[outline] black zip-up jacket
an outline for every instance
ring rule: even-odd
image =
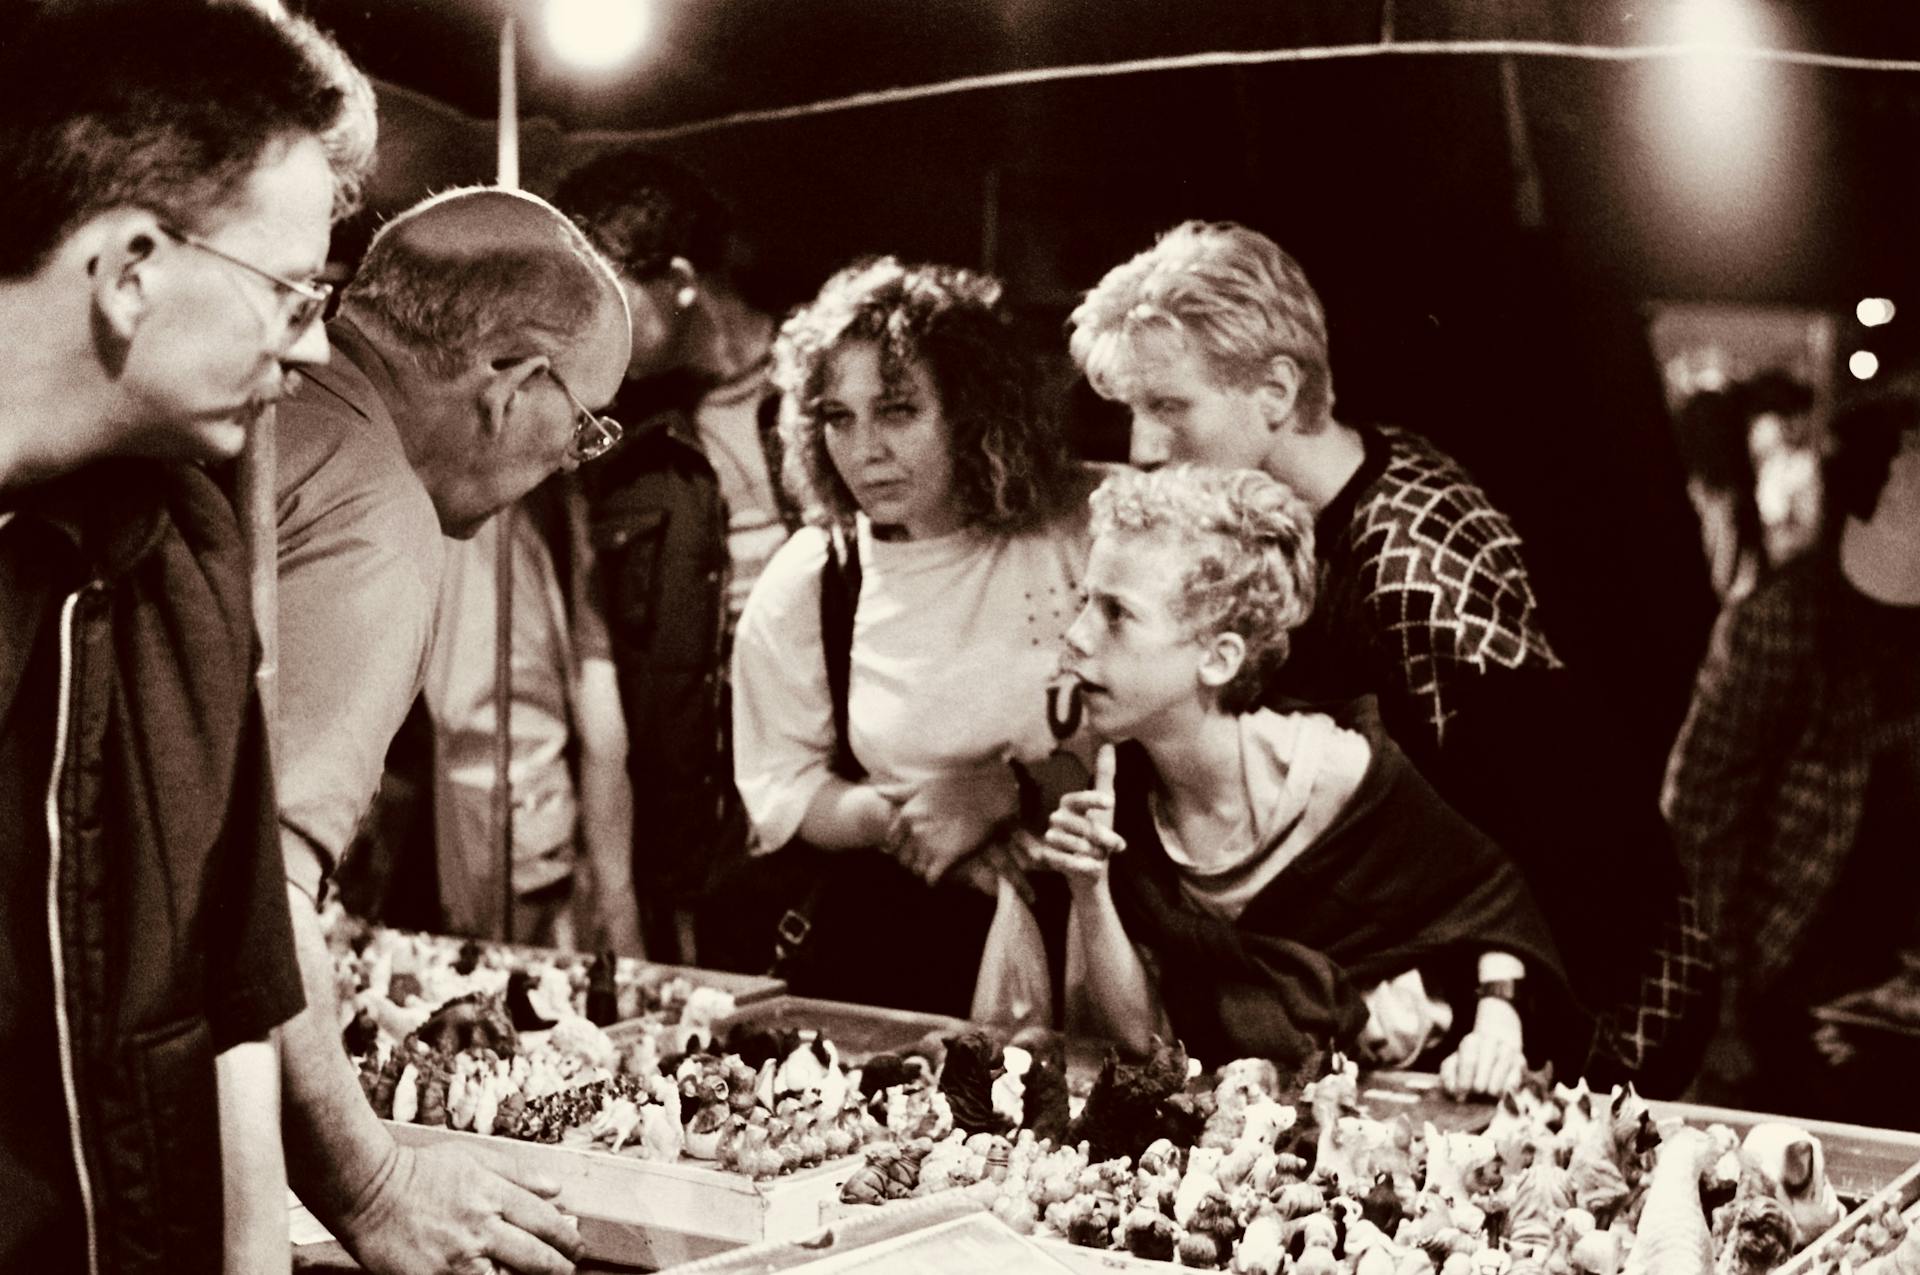
[[[590,499],[595,584],[605,615],[629,736],[628,768],[635,804],[635,883],[641,899],[686,905],[711,890],[744,853],[746,823],[732,780],[728,701],[726,592],[728,512],[713,468],[695,441],[692,414],[705,387],[689,376],[671,375],[627,387],[615,410],[630,426],[630,436],[611,456],[582,473]],[[769,393],[758,409],[761,442],[789,530],[800,521],[777,480],[780,458],[775,426],[777,399]]]
[[[215,1055],[268,1032],[302,1008],[253,662],[246,554],[231,506],[208,476],[194,467],[118,461],[96,466],[16,499],[0,532],[0,980],[0,1057],[11,1081],[0,1128],[0,1180],[11,1184],[0,1222],[0,1269],[173,1273],[221,1269],[222,1189]]]

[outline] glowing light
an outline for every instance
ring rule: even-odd
[[[1861,300],[1856,307],[1856,317],[1863,326],[1870,327],[1880,326],[1892,321],[1896,312],[1893,302],[1887,298],[1872,297]]]
[[[1873,352],[1865,350],[1855,351],[1850,357],[1848,364],[1849,370],[1855,378],[1863,381],[1871,379],[1879,369],[1879,359]]]
[[[586,69],[608,69],[622,62],[637,50],[647,33],[648,15],[645,0],[546,0],[547,36],[555,52],[571,63]]]
[[[1642,100],[1647,140],[1659,154],[1659,181],[1688,217],[1713,222],[1717,234],[1745,233],[1762,224],[1780,199],[1778,133],[1782,125],[1784,90],[1777,73],[1753,53],[1773,43],[1774,28],[1756,0],[1680,0],[1668,10],[1653,34],[1681,52],[1650,67]]]

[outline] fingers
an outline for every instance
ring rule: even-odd
[[[1477,1032],[1466,1035],[1456,1052],[1441,1064],[1439,1075],[1444,1090],[1451,1096],[1458,1099],[1476,1095],[1499,1096],[1518,1086],[1524,1076],[1525,1060],[1519,1049],[1505,1039]]]
[[[1125,840],[1112,830],[1110,824],[1103,827],[1096,819],[1068,806],[1075,796],[1098,799],[1095,794],[1071,794],[1051,818],[1046,838],[1047,844],[1060,851],[1103,859],[1125,850]]]
[[[566,1237],[555,1236],[552,1240],[545,1239],[503,1219],[497,1219],[488,1227],[487,1244],[488,1255],[503,1269],[525,1275],[572,1275],[580,1243],[577,1228],[571,1219],[563,1219]]]
[[[511,1183],[543,1201],[548,1201],[558,1198],[561,1190],[560,1184],[551,1174],[539,1169],[519,1162],[509,1155],[497,1155],[489,1157],[488,1166]],[[509,1199],[503,1209],[511,1206],[514,1196],[509,1192]]]
[[[1102,805],[1092,816],[1097,825],[1111,831],[1115,776],[1117,763],[1116,752],[1112,743],[1102,745],[1096,753],[1093,792],[1102,799]]]

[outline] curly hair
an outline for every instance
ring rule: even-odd
[[[1221,691],[1220,702],[1226,712],[1245,712],[1258,703],[1265,680],[1288,658],[1291,632],[1307,618],[1313,605],[1317,579],[1312,513],[1290,488],[1262,472],[1177,465],[1150,472],[1116,471],[1092,495],[1093,535],[1140,535],[1169,539],[1188,549],[1187,565],[1176,590],[1176,617],[1199,639],[1230,631],[1244,640],[1247,654],[1239,671]]]
[[[1301,371],[1298,416],[1303,426],[1318,431],[1331,416],[1333,397],[1324,306],[1297,261],[1265,235],[1233,222],[1185,222],[1162,234],[1153,246],[1110,270],[1069,316],[1070,350],[1076,364],[1103,398],[1123,397],[1140,342],[1157,334],[1187,338],[1222,385],[1247,390],[1263,381],[1276,357],[1290,358]]]
[[[948,430],[957,504],[967,524],[998,533],[1016,532],[1043,522],[1083,494],[1056,419],[1045,407],[1038,372],[1013,331],[998,280],[966,270],[881,257],[855,263],[832,276],[814,299],[785,321],[774,344],[773,382],[787,396],[782,418],[785,478],[816,522],[850,522],[859,506],[828,454],[818,409],[831,356],[851,343],[872,342],[878,347],[882,379],[891,389],[906,380],[916,362],[930,374]]]

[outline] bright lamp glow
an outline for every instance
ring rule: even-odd
[[[571,63],[586,69],[608,69],[618,64],[635,52],[645,37],[648,24],[646,0],[546,0],[547,34],[554,51]]]
[[[1879,369],[1879,359],[1873,352],[1865,350],[1855,351],[1850,357],[1848,365],[1850,371],[1855,378],[1863,381],[1871,379]]]
[[[1872,327],[1880,326],[1892,321],[1896,313],[1894,303],[1887,298],[1870,297],[1861,300],[1856,307],[1856,317],[1863,326]]]

